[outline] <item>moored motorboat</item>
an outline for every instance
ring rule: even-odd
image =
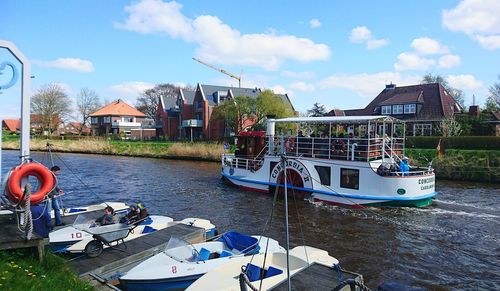
[[[204,274],[213,269],[231,262],[245,260],[252,254],[258,254],[266,251],[273,252],[284,252],[285,250],[274,240],[266,237],[256,236],[249,236],[234,232],[229,232],[224,234],[218,240],[194,244],[190,244],[183,240],[176,238],[171,238],[165,250],[141,263],[126,273],[120,280],[122,287],[128,290],[168,290],[183,289],[187,287]]]

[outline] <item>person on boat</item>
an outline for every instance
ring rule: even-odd
[[[113,217],[114,213],[114,209],[110,206],[108,206],[104,208],[104,215],[95,220],[95,223],[102,226],[107,225],[114,224],[115,222]]]
[[[408,175],[410,168],[409,164],[408,163],[408,157],[404,156],[399,165],[400,171],[404,176]]]
[[[59,202],[58,197],[64,194],[64,191],[59,188],[58,183],[58,177],[61,173],[61,170],[59,166],[55,165],[51,168],[51,170],[56,179],[56,185],[54,189],[48,194],[47,205],[46,209],[49,214],[51,210],[54,210],[54,214],[55,226],[58,226],[63,225],[61,217]]]
[[[138,206],[139,214],[138,219],[140,220],[145,218],[149,215],[146,206],[143,202],[139,202],[137,206]]]
[[[40,237],[47,238],[49,237],[49,233],[51,229],[51,218],[48,211],[45,210],[45,206],[39,205],[31,205],[30,208],[32,216],[33,226],[33,230],[36,234],[40,236]]]
[[[138,220],[139,218],[140,212],[137,206],[138,205],[133,204],[129,206],[129,210],[127,214],[123,217],[120,219],[120,223],[124,223],[131,224]]]

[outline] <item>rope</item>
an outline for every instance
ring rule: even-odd
[[[247,275],[246,274],[246,269],[243,265],[241,268],[241,272],[239,276],[239,280],[240,290],[243,291],[247,291],[247,285],[253,291],[259,291],[261,287],[258,289],[251,283]],[[261,279],[261,283],[262,285],[262,281]]]
[[[348,285],[350,286],[350,290],[358,290],[356,287],[360,287],[359,288],[360,291],[370,291],[372,290],[365,285],[364,284],[353,279],[348,279],[344,281],[343,281],[333,289],[331,290],[334,291],[339,291],[344,287]]]
[[[26,240],[30,240],[32,236],[33,230],[33,224],[31,210],[30,206],[31,188],[31,184],[27,183],[25,187],[25,195],[26,197],[24,215],[24,230],[25,238]]]

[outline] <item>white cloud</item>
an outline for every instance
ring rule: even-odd
[[[476,80],[474,76],[469,74],[468,75],[462,74],[464,75],[449,75],[446,79],[450,85],[451,86],[462,90],[471,89],[478,89],[482,87],[483,86],[482,82]]]
[[[451,68],[460,65],[461,61],[461,60],[460,56],[456,55],[448,54],[447,55],[441,56],[438,61],[438,66],[441,68]]]
[[[395,72],[378,72],[380,73],[370,74],[366,73],[349,75],[350,74],[339,74],[330,76],[324,79],[319,82],[320,87],[325,88],[342,88],[351,90],[364,97],[374,97],[384,89],[386,84],[393,83],[399,86],[409,85],[418,83],[421,77],[417,76],[403,76],[399,73]]]
[[[475,38],[484,48],[492,50],[500,48],[500,35],[483,36],[479,35],[475,37]]]
[[[92,72],[95,70],[93,65],[91,61],[81,59],[77,58],[60,58],[53,61],[33,61],[34,64],[44,67],[61,69],[87,73]]]
[[[307,79],[314,78],[315,76],[314,72],[308,71],[299,72],[287,71],[283,71],[282,74],[283,76],[292,78],[303,79]]]
[[[321,26],[321,22],[318,19],[314,18],[315,19],[311,19],[309,23],[310,23],[311,28],[319,28]]]
[[[496,49],[500,48],[500,1],[496,0],[463,0],[455,7],[448,10],[443,10],[442,15],[442,22],[445,27],[452,31],[463,32],[479,42],[484,48],[491,49]]]
[[[135,103],[137,97],[139,97],[145,90],[153,88],[155,85],[151,83],[143,82],[133,81],[131,82],[127,82],[110,86],[109,89],[112,99],[116,99],[120,98],[132,105]]]
[[[269,89],[273,91],[274,93],[279,94],[289,94],[287,95],[293,94],[293,91],[287,90],[284,86],[280,85],[275,85],[268,88],[264,88],[266,89]]]
[[[420,54],[424,55],[439,54],[444,54],[449,52],[449,49],[438,41],[427,37],[420,37],[422,38],[417,38],[412,41],[411,46],[417,52]]]
[[[367,49],[375,49],[386,45],[390,43],[387,40],[383,39],[376,39],[372,34],[370,30],[365,26],[359,26],[353,29],[352,29],[351,33],[349,37],[349,40],[354,43],[365,43]]]
[[[416,54],[404,52],[398,55],[398,63],[394,64],[394,68],[398,71],[413,70],[426,70],[430,67],[436,64],[435,60],[422,57]]]
[[[314,91],[315,89],[314,85],[312,84],[307,83],[300,81],[296,82],[294,82],[289,85],[290,87],[291,88],[298,91]]]
[[[164,33],[174,38],[180,38],[185,41],[199,44],[195,54],[200,58],[209,62],[224,64],[247,65],[259,67],[269,70],[276,70],[286,60],[293,60],[301,62],[308,62],[328,59],[330,55],[330,48],[324,44],[316,44],[312,40],[291,35],[279,35],[274,32],[247,34],[242,34],[237,30],[222,22],[217,16],[203,15],[191,20],[180,12],[182,5],[174,1],[170,2],[164,2],[160,0],[144,0],[125,7],[125,11],[129,14],[124,23],[115,25],[115,27],[146,34]]]

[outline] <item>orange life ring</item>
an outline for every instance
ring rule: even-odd
[[[48,194],[53,190],[56,184],[56,179],[52,172],[42,164],[34,162],[23,164],[17,167],[12,170],[7,185],[8,193],[9,197],[13,202],[18,203],[23,196],[24,191],[21,185],[21,181],[25,178],[32,176],[36,177],[40,185],[39,190],[31,194],[30,199],[30,204],[39,204],[45,197]],[[24,197],[23,204],[26,200]]]

